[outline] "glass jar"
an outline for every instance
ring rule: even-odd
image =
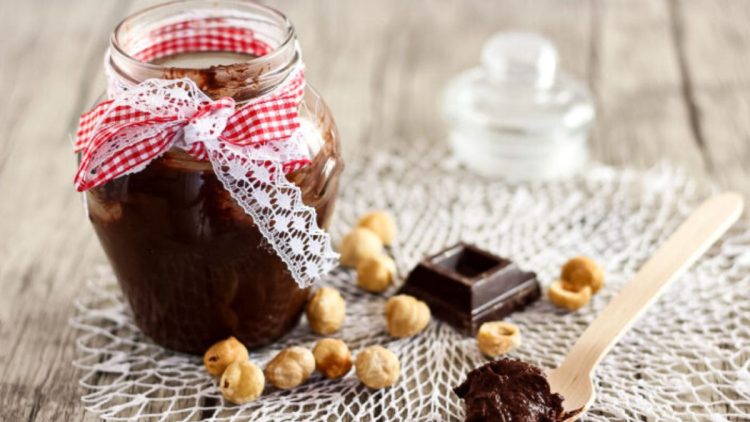
[[[595,115],[594,100],[585,84],[559,69],[558,53],[553,43],[537,34],[521,32],[503,32],[490,37],[482,48],[480,66],[462,72],[449,82],[443,93],[442,106],[443,113],[450,127],[449,141],[456,158],[470,169],[485,176],[500,177],[512,182],[555,179],[569,176],[577,172],[586,163],[588,156],[587,138]]]
[[[197,160],[182,150],[172,149],[139,172],[118,178],[85,193],[90,219],[122,289],[132,309],[135,321],[145,334],[162,346],[189,353],[202,353],[215,341],[233,335],[249,347],[261,346],[279,338],[298,323],[309,293],[308,289],[300,288],[282,261],[266,241],[253,221],[233,199],[214,174],[209,162]],[[169,3],[144,10],[124,19],[112,34],[107,58],[111,82],[136,84],[150,78],[173,79],[187,77],[213,99],[231,95],[240,107],[243,102],[268,92],[278,86],[301,59],[293,26],[284,15],[270,8],[245,1],[218,0]],[[304,203],[316,209],[318,224],[325,229],[329,226],[338,189],[339,175],[343,167],[335,124],[329,110],[318,93],[308,83],[300,111],[300,121],[311,164],[286,176],[301,189]],[[146,37],[162,28],[186,20],[213,23],[220,21],[230,22],[232,26],[251,29],[270,49],[266,54],[257,57],[200,45],[199,51],[142,62],[138,58]]]

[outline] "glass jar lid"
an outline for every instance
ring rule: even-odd
[[[452,129],[451,142],[458,158],[481,173],[502,175],[514,179],[546,178],[569,173],[580,167],[586,156],[585,139],[594,116],[594,104],[586,86],[560,70],[557,50],[551,42],[537,34],[520,32],[494,34],[485,44],[481,53],[481,65],[460,74],[450,81],[443,94],[443,112]],[[539,165],[552,166],[551,156],[567,157],[567,170],[561,172],[550,169],[540,172],[531,168]],[[579,163],[570,161],[573,146],[578,149]],[[514,166],[497,165],[512,156]],[[522,163],[529,167],[528,171],[514,169]],[[501,162],[492,161],[493,156]],[[568,149],[567,153],[559,148]]]

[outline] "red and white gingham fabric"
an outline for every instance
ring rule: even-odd
[[[130,48],[135,52],[132,56],[140,61],[149,62],[173,55],[185,52],[216,51],[244,53],[256,56],[262,56],[274,50],[267,43],[257,38],[253,29],[229,25],[224,18],[206,18],[179,22],[160,27],[152,31],[147,38],[135,40],[136,45]]]
[[[74,151],[81,154],[80,166],[75,177],[76,189],[82,191],[98,186],[117,177],[140,169],[172,147],[187,125],[205,115],[223,109],[236,107],[232,98],[222,98],[200,104],[193,115],[176,115],[166,116],[119,104],[111,99],[103,102],[81,116],[74,146]],[[298,112],[305,86],[304,73],[301,68],[291,74],[283,84],[270,93],[250,101],[228,117],[224,130],[218,137],[219,141],[242,147],[289,140],[299,127]],[[197,19],[161,27],[150,33],[149,37],[134,41],[130,48],[137,50],[132,56],[142,61],[150,61],[180,53],[200,51],[230,51],[262,56],[273,50],[268,44],[256,38],[253,31],[247,28],[227,26],[222,19]],[[105,160],[94,159],[103,147],[123,133],[141,129],[148,129],[150,125],[162,128],[157,133],[135,144],[120,149]],[[194,157],[204,160],[208,158],[202,142],[194,142],[184,148]],[[307,159],[297,158],[281,163],[285,173],[291,172],[309,163]]]

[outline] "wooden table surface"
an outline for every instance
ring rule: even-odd
[[[504,1],[327,1],[272,2],[292,18],[303,46],[310,81],[325,95],[337,119],[345,149],[351,153],[359,144],[402,142],[422,138],[444,143],[445,129],[437,117],[437,97],[444,83],[458,71],[476,64],[481,43],[495,31],[510,29],[538,30],[559,45],[563,67],[589,83],[595,95],[599,114],[591,142],[595,158],[608,164],[647,167],[666,159],[683,166],[695,176],[750,195],[750,2],[742,0]],[[72,366],[76,333],[67,323],[73,312],[72,300],[81,290],[83,277],[103,256],[71,183],[76,163],[67,138],[79,114],[103,90],[102,57],[110,31],[127,13],[155,2],[115,0],[21,1],[0,0],[0,175],[0,421],[94,420],[81,406],[76,370]]]

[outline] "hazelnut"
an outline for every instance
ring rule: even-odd
[[[246,360],[231,363],[226,369],[223,374],[220,381],[220,389],[224,398],[235,404],[243,404],[257,399],[261,394],[264,388],[265,382],[263,373],[257,366]]]
[[[330,338],[326,338],[317,342],[313,350],[313,353],[317,370],[321,372],[326,378],[333,379],[342,377],[348,373],[352,366],[352,355],[347,345],[341,340]]]
[[[205,367],[208,373],[214,376],[220,376],[225,370],[228,365],[236,361],[245,361],[249,359],[249,354],[245,346],[234,337],[230,337],[213,345],[205,352],[203,360]]]
[[[578,291],[574,290],[573,286],[564,280],[557,280],[550,284],[548,292],[549,301],[557,306],[572,311],[577,310],[585,305],[591,300],[592,290],[590,286],[585,286]]]
[[[480,350],[484,355],[494,358],[507,353],[520,345],[521,341],[520,330],[516,325],[500,321],[486,322],[481,325],[477,333],[477,343]]]
[[[376,256],[382,254],[383,248],[383,243],[377,235],[369,229],[357,227],[344,237],[340,245],[341,265],[349,267],[356,267],[360,260],[369,256]]]
[[[390,245],[395,240],[397,233],[397,228],[394,219],[388,212],[382,210],[378,210],[367,213],[359,219],[357,226],[369,229],[379,237],[384,245]]]
[[[427,304],[409,295],[397,295],[388,300],[385,307],[385,313],[388,331],[391,336],[399,338],[413,336],[426,328],[429,323],[431,316],[430,310]]]
[[[307,349],[295,346],[283,350],[274,357],[267,365],[264,373],[267,380],[273,385],[282,389],[287,389],[295,387],[306,381],[315,369],[315,359],[312,353]]]
[[[572,290],[577,291],[586,286],[591,286],[591,293],[596,293],[604,286],[604,273],[601,267],[592,259],[584,256],[579,256],[570,260],[562,267],[560,278],[570,284]]]
[[[394,353],[384,347],[376,345],[368,347],[361,351],[357,356],[355,364],[357,376],[363,384],[370,388],[377,389],[393,385],[398,379],[400,372],[400,364],[398,359]]]
[[[343,323],[345,315],[346,304],[340,293],[335,289],[327,287],[322,287],[315,292],[313,296],[307,304],[306,313],[311,330],[316,333],[323,335],[331,334],[339,330]]]
[[[396,270],[394,261],[388,255],[381,255],[366,257],[361,260],[357,266],[357,283],[359,287],[370,292],[379,293],[385,290],[392,282]]]

